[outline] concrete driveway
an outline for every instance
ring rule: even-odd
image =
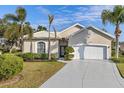
[[[107,61],[99,60],[75,60],[71,62],[70,62],[67,64],[59,71],[44,83],[41,87],[44,88],[119,88],[124,87],[124,81],[121,77],[117,69],[115,64],[110,62],[111,61],[105,60]]]

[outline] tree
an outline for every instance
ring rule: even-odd
[[[33,28],[31,27],[29,22],[26,22],[24,28],[24,33],[26,34],[27,33],[29,41],[30,41],[30,51],[32,54],[32,44],[33,32]]]
[[[53,28],[55,36],[55,42],[57,38],[57,31],[55,27],[53,25]]]
[[[41,25],[40,24],[37,28],[37,31],[47,31],[47,28]]]
[[[0,18],[0,37],[3,37],[5,31],[7,26],[7,22],[4,20]]]
[[[19,34],[20,47],[22,51],[23,47],[23,37],[24,33],[23,30],[23,26],[25,22],[27,13],[26,14],[26,10],[22,7],[18,7],[16,10],[16,14],[6,14],[4,17],[4,19],[11,22],[12,21],[13,22],[17,22],[19,25],[19,30],[18,31],[20,35]]]
[[[6,41],[10,43],[9,44],[10,48],[9,46],[10,53],[11,51],[14,47],[15,46],[17,45],[18,37],[19,37],[19,33],[17,33],[20,27],[16,22],[14,23],[12,23],[8,25],[4,34],[4,37],[8,40]]]
[[[120,26],[119,28],[120,24],[124,23],[124,6],[118,5],[114,7],[113,11],[107,10],[103,10],[101,15],[102,21],[104,25],[108,23],[108,22],[115,25],[116,26],[114,34],[115,34],[116,40],[116,49],[115,50],[116,54],[116,58],[118,58],[119,50],[119,37],[121,33]]]
[[[51,60],[51,48],[50,39],[51,41],[50,36],[50,31],[52,23],[54,19],[54,16],[52,15],[48,15],[49,22],[48,35],[49,33],[48,38],[48,60]]]

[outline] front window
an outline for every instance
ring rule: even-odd
[[[37,53],[45,53],[45,43],[43,42],[38,42],[37,45]]]

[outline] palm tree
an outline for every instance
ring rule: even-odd
[[[40,25],[37,27],[37,31],[47,31],[47,28],[44,26]]]
[[[4,37],[3,36],[5,31],[7,27],[7,22],[3,19],[0,18],[0,36]]]
[[[19,38],[20,42],[20,47],[22,51],[23,47],[23,34],[24,36],[23,31],[23,26],[26,19],[26,14],[27,16],[26,10],[22,7],[18,7],[16,10],[16,14],[6,14],[4,17],[4,19],[11,22],[11,21],[16,22],[18,23],[20,27],[19,26],[19,31],[18,31],[20,34]]]
[[[52,15],[48,15],[49,21],[49,25],[48,34],[49,32],[48,41],[48,60],[51,60],[51,48],[50,39],[51,41],[50,36],[50,30],[52,23],[54,19],[54,16]]]
[[[57,31],[55,27],[53,25],[53,28],[55,36],[55,42],[57,38]]]
[[[121,33],[120,26],[119,28],[120,24],[124,23],[124,6],[118,5],[114,7],[113,11],[107,10],[103,10],[101,15],[102,21],[104,25],[108,23],[108,22],[115,25],[116,26],[114,34],[115,34],[116,40],[116,49],[115,50],[116,54],[116,58],[118,58],[119,50],[119,37]]]
[[[26,22],[23,28],[24,28],[24,33],[28,35],[28,38],[30,42],[30,51],[32,54],[32,44],[33,32],[33,28],[31,27],[29,22]]]
[[[11,51],[14,47],[15,46],[16,46],[18,40],[19,34],[17,33],[19,29],[19,25],[15,22],[15,23],[8,24],[8,25],[5,32],[4,31],[4,36],[7,40],[9,43],[9,44],[10,50],[9,48],[10,52],[11,52]]]

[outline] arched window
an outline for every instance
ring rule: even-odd
[[[45,53],[45,43],[43,42],[38,42],[37,45],[37,53]]]

